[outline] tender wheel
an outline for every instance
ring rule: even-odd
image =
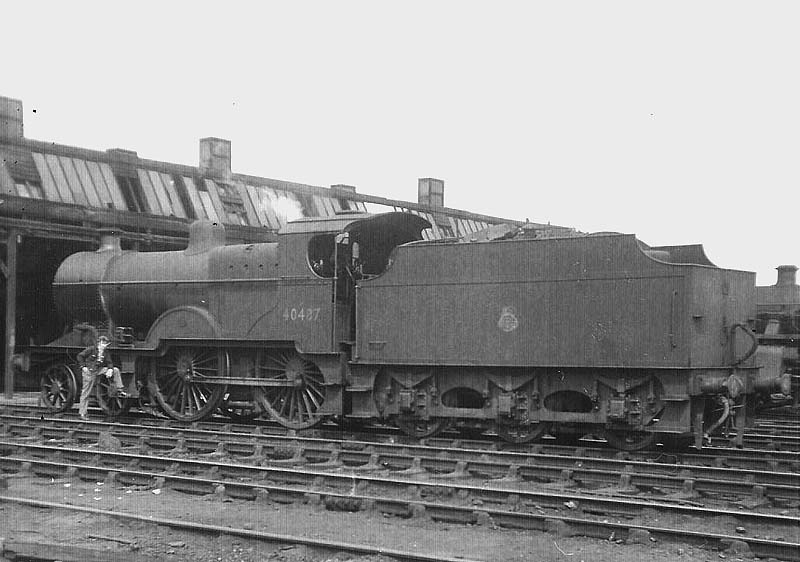
[[[627,451],[636,451],[652,447],[656,440],[656,434],[650,432],[617,430],[607,430],[604,435],[609,445],[617,449]]]
[[[324,402],[326,392],[323,375],[314,363],[303,358],[294,350],[261,352],[257,362],[256,376],[264,379],[268,386],[254,388],[254,396],[259,405],[283,426],[293,429],[305,429],[313,427],[322,421],[323,417],[319,412]]]
[[[448,420],[440,418],[434,418],[426,420],[409,417],[399,416],[395,419],[395,423],[401,431],[410,436],[419,439],[433,436],[439,433],[448,426]]]
[[[130,401],[126,398],[122,398],[116,395],[112,380],[102,375],[98,375],[95,380],[95,392],[98,404],[103,411],[109,416],[116,417],[127,413],[130,408]]]
[[[583,436],[583,433],[563,432],[554,432],[553,435],[555,437],[557,445],[562,446],[568,446],[573,447],[577,445],[580,440]]]
[[[40,395],[43,403],[51,412],[62,412],[71,408],[77,397],[77,379],[71,367],[65,364],[56,364],[48,367],[42,375],[40,382],[41,393]]]
[[[548,433],[550,429],[550,424],[545,422],[541,423],[514,426],[503,424],[498,424],[497,429],[498,436],[505,441],[510,443],[519,444],[527,443],[538,440]]]
[[[190,422],[204,419],[212,415],[219,405],[227,389],[226,385],[218,384],[207,384],[202,381],[204,377],[228,376],[228,358],[227,353],[212,349],[188,348],[172,348],[162,357],[156,358],[154,371],[150,374],[148,382],[150,394],[168,416],[176,420]]]

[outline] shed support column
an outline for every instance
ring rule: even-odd
[[[4,275],[6,288],[5,295],[6,302],[5,329],[5,342],[4,389],[6,398],[13,398],[14,388],[14,374],[13,357],[15,346],[15,340],[16,292],[17,268],[17,231],[11,228],[8,232],[6,242],[7,256],[5,265],[0,261],[1,268]]]

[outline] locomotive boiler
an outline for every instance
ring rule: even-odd
[[[231,413],[267,414],[288,428],[304,429],[330,417],[390,421],[412,436],[428,436],[450,425],[494,430],[508,441],[526,442],[550,433],[563,436],[602,435],[615,447],[633,449],[649,446],[657,436],[693,437],[699,446],[704,434],[733,419],[742,428],[753,396],[779,388],[785,379],[755,363],[755,274],[714,267],[698,245],[650,248],[631,235],[609,234],[539,239],[523,229],[495,241],[421,240],[428,221],[412,213],[352,214],[296,220],[278,232],[278,242],[226,246],[222,225],[198,222],[191,225],[189,246],[184,251],[143,253],[123,250],[109,240],[96,252],[74,253],[60,267],[52,287],[61,313],[77,324],[94,324],[116,338],[113,353],[120,359],[131,397],[146,393],[172,418],[188,421],[206,418],[221,406]],[[69,352],[75,345],[63,338],[37,352]]]

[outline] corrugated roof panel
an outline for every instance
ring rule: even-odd
[[[84,161],[73,157],[71,160],[79,180],[91,202],[93,194],[97,201],[96,206],[99,208],[109,208],[111,201],[105,183],[99,186],[95,184]]]
[[[436,223],[435,218],[431,214],[425,213],[425,218],[432,224],[431,228],[434,238],[439,239],[443,238],[443,235]]]
[[[164,186],[172,204],[172,208],[176,216],[183,218],[187,218],[187,214],[178,193],[173,179],[169,174],[163,173],[159,173],[158,176],[160,177],[161,181]],[[153,173],[155,172],[151,172],[151,178]]]
[[[320,198],[324,204],[326,213],[328,216],[332,216],[336,214],[336,211],[333,205],[331,198],[321,196]]]
[[[264,206],[261,200],[260,194],[256,188],[250,185],[244,186],[248,196],[252,203],[253,209],[258,218],[260,224],[266,227],[273,228],[267,215],[264,209]]]
[[[0,158],[5,164],[6,170],[15,183],[20,182],[20,180],[33,183],[40,183],[40,177],[30,149],[23,147],[5,145],[0,151]]]
[[[47,175],[53,180],[53,184],[59,195],[61,201],[67,203],[75,203],[74,197],[64,176],[57,158],[55,155],[40,155],[42,167],[39,167],[39,160],[34,152],[34,158],[36,162],[40,177]]]
[[[126,203],[123,195],[110,166],[105,163],[88,162],[88,166],[91,174],[96,178],[95,165],[98,168],[103,180],[104,180],[114,203],[115,208],[121,210],[129,210]]]
[[[370,213],[374,214],[378,214],[388,212],[395,209],[386,205],[369,202],[364,204],[364,210]]]
[[[237,181],[234,184],[238,192],[248,218],[248,223],[252,226],[264,226],[260,218],[257,214],[253,203],[251,199],[246,186],[244,183]]]
[[[313,208],[312,212],[315,214],[312,216],[323,216],[321,217],[327,216],[327,214],[322,198],[316,195],[311,195],[310,197],[313,202]]]
[[[62,156],[53,155],[54,161],[49,159],[50,154],[45,156],[53,174],[57,178],[58,171],[53,168],[59,168],[67,185],[74,199],[77,204],[85,206],[89,206],[89,201],[77,176],[70,160]]]
[[[220,223],[222,222],[217,214],[212,201],[210,195],[208,191],[198,191],[200,198],[208,216],[208,219],[216,222]]]
[[[463,234],[462,233],[459,228],[459,226],[455,218],[451,216],[448,216],[447,219],[449,220],[452,227],[453,234],[455,237],[459,237]]]
[[[206,219],[210,218],[201,200],[196,187],[194,183],[193,178],[185,176],[183,177],[184,185],[186,186],[188,195],[192,205],[194,208],[196,216],[201,219]]]
[[[27,186],[24,182],[20,182],[13,185],[13,191],[9,191],[9,195],[14,195],[22,197],[31,198],[31,194],[30,194]]]
[[[274,190],[265,186],[255,186],[257,192],[258,192],[262,202],[264,210],[269,218],[271,223],[275,225],[275,228],[280,229],[283,225],[283,224],[278,215],[278,211],[275,207],[275,203],[277,196]]]
[[[0,159],[0,192],[9,195],[18,195],[16,188],[15,183],[12,178],[6,167],[4,162]]]
[[[75,196],[76,201],[82,204],[97,208],[100,207],[100,200],[92,184],[89,190],[83,185],[75,168],[71,158],[59,155],[58,159],[62,170],[63,171],[71,190]]]
[[[282,228],[288,222],[304,216],[304,209],[302,203],[293,192],[274,189],[272,191],[275,197],[272,204]]]
[[[280,229],[282,225],[280,220],[274,207],[274,202],[277,197],[274,191],[267,187],[261,186],[255,186],[254,188],[258,195],[262,204],[262,208],[269,220],[269,223],[273,229]]]
[[[205,184],[212,203],[217,215],[217,220],[222,222],[224,224],[230,224],[231,220],[228,216],[219,196],[219,189],[213,180],[206,179]]]
[[[147,169],[146,174],[151,184],[161,206],[164,215],[169,216],[175,214],[165,187],[162,183],[160,177],[157,172],[156,172]]]
[[[146,201],[149,207],[151,214],[163,215],[165,214],[157,197],[146,171],[141,169],[137,169],[137,174],[144,193]]]

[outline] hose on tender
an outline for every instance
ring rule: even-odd
[[[734,361],[733,366],[738,365],[750,358],[756,351],[758,346],[758,341],[757,337],[747,325],[740,323],[734,323],[731,328],[731,342],[735,341],[734,335],[736,330],[739,329],[743,331],[751,340],[751,347],[743,357]]]

